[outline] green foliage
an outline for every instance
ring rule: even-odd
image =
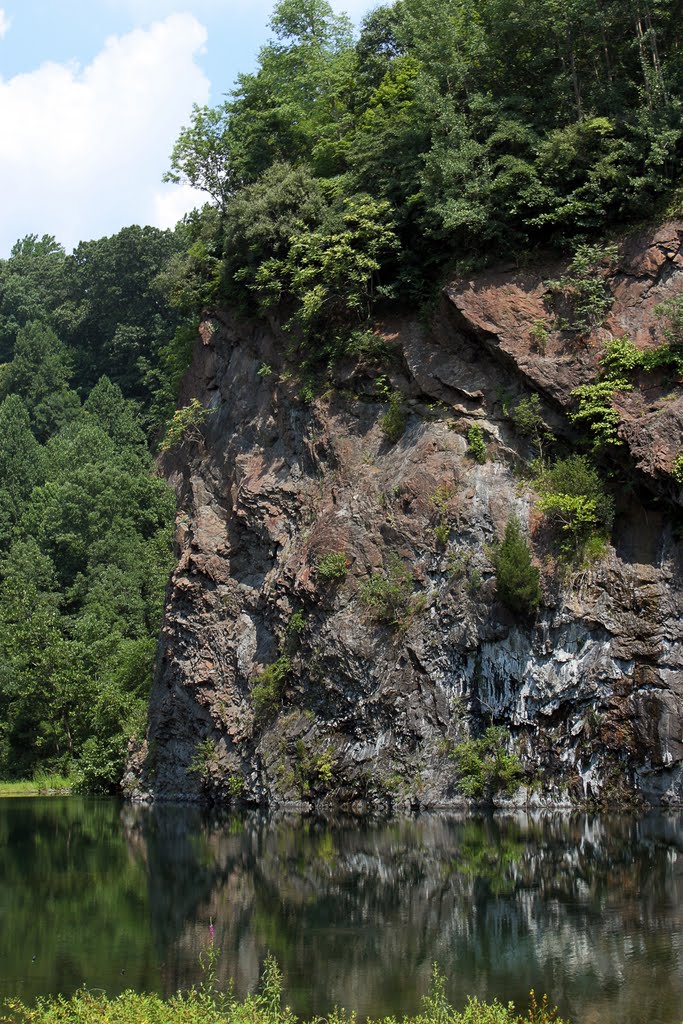
[[[391,444],[395,444],[403,435],[405,431],[407,423],[406,416],[402,407],[402,397],[400,392],[392,392],[389,398],[389,407],[387,411],[380,419],[380,429],[384,435]]]
[[[348,566],[347,556],[345,552],[329,552],[319,557],[316,562],[316,571],[318,576],[326,582],[343,580],[347,576]]]
[[[324,351],[343,349],[353,328],[366,323],[370,317],[377,291],[377,277],[384,255],[396,248],[397,242],[392,226],[390,205],[366,195],[355,195],[344,199],[328,225],[315,230],[302,231],[290,237],[288,249],[283,257],[272,256],[258,266],[253,287],[262,307],[268,309],[288,301],[294,304],[294,312],[287,327],[306,343],[322,345]]]
[[[292,614],[292,615],[287,626],[287,631],[289,634],[298,636],[303,633],[306,627],[306,622],[304,613],[302,610],[298,610]]]
[[[29,1007],[17,998],[4,999],[2,1022],[6,1024],[20,1020],[26,1024],[115,1024],[267,1024],[299,1024],[299,1019],[282,1002],[282,975],[272,955],[266,958],[258,992],[239,1001],[234,994],[232,982],[224,993],[217,986],[217,964],[220,952],[211,944],[201,958],[205,973],[203,985],[164,999],[158,995],[138,994],[129,990],[110,1000],[100,991],[80,990],[69,998],[62,996],[38,999],[34,1007]],[[533,992],[530,993],[530,1010],[524,1017],[516,1012],[512,1002],[505,1005],[495,1000],[490,1004],[471,997],[462,1011],[455,1010],[447,1001],[444,981],[435,964],[428,994],[424,998],[420,1015],[404,1018],[404,1024],[563,1024],[555,1009],[551,1009],[545,995],[539,1005]],[[332,1024],[353,1024],[356,1014],[335,1008],[326,1018]],[[395,1024],[394,1018],[387,1018],[375,1024]]]
[[[160,451],[166,451],[185,443],[202,443],[202,437],[201,428],[211,410],[204,408],[195,397],[188,405],[176,410],[170,422],[165,436],[160,445]]]
[[[529,438],[537,450],[540,458],[543,459],[544,447],[554,441],[554,436],[547,426],[543,417],[540,398],[536,393],[526,398],[521,399],[510,413],[510,418],[518,434],[525,437]]]
[[[604,280],[603,267],[611,267],[618,255],[617,246],[610,246],[579,244],[576,249],[565,274],[559,280],[548,282],[547,287],[552,293],[561,295],[568,303],[570,308],[570,320],[562,325],[574,330],[581,334],[586,334],[602,324],[612,304],[612,299]]]
[[[0,398],[13,394],[21,396],[30,415],[34,431],[40,440],[44,440],[77,416],[80,406],[78,395],[68,386],[71,375],[71,362],[65,348],[51,329],[40,323],[32,321],[17,332],[14,349],[14,357],[5,369],[0,390]]]
[[[487,459],[487,448],[482,428],[476,424],[468,428],[467,437],[468,453],[478,464],[484,464]]]
[[[500,600],[513,611],[525,614],[532,614],[541,602],[540,573],[537,567],[533,565],[531,551],[523,535],[518,521],[513,517],[507,524],[503,541],[496,549],[493,556],[493,563],[496,571],[497,591]]]
[[[535,320],[529,332],[534,349],[541,355],[545,355],[550,334],[550,332],[544,320]]]
[[[165,587],[171,563],[171,530],[176,502],[165,484],[154,477],[137,411],[105,377],[92,390],[81,408],[76,397],[74,414],[42,446],[34,436],[24,402],[12,394],[0,405],[0,425],[4,440],[0,468],[0,736],[0,776],[30,775],[35,770],[74,772],[80,776],[80,788],[108,792],[120,778],[128,739],[142,729]]]
[[[22,780],[11,782],[0,782],[0,797],[44,795],[68,795],[74,791],[79,781],[77,776],[66,776],[49,773],[41,769],[37,769],[34,773],[33,778],[29,780]]]
[[[683,485],[683,451],[676,456],[673,464],[671,474],[673,478],[678,484]]]
[[[443,548],[447,547],[450,538],[451,526],[447,519],[441,519],[433,528],[434,537],[438,545]]]
[[[319,754],[315,759],[314,765],[315,771],[322,784],[326,787],[330,786],[334,778],[334,771],[335,763],[332,751],[328,750]]]
[[[585,424],[590,432],[592,448],[597,452],[609,447],[615,447],[622,443],[618,433],[620,418],[619,414],[612,404],[613,397],[616,391],[624,392],[632,390],[632,386],[625,378],[611,378],[590,384],[580,386],[571,392],[571,397],[578,400],[578,409],[569,416],[571,422]]]
[[[198,742],[190,762],[187,768],[188,772],[199,776],[202,781],[207,781],[216,755],[216,750],[214,741],[207,737],[203,740]]]
[[[230,143],[227,137],[226,110],[224,106],[212,109],[194,104],[190,124],[182,129],[171,156],[171,170],[164,175],[164,181],[175,183],[186,183],[199,190],[205,191],[219,207],[223,208],[233,187],[233,172]]]
[[[242,776],[234,773],[232,773],[228,776],[226,786],[228,794],[232,800],[239,800],[243,795],[245,787],[245,781]]]
[[[420,598],[414,594],[414,576],[398,557],[392,557],[384,571],[372,573],[370,577],[360,588],[360,599],[376,620],[396,628],[406,628],[414,614],[420,610],[421,606]]]
[[[145,377],[158,352],[173,336],[183,319],[182,314],[164,301],[158,282],[159,275],[173,258],[181,254],[188,239],[184,230],[162,231],[155,228],[131,226],[110,237],[81,243],[65,261],[64,279],[65,299],[52,315],[52,327],[73,353],[74,370],[81,388],[90,389],[103,374],[123,389],[127,396],[148,403],[150,396]]]
[[[522,764],[516,754],[507,752],[509,737],[504,728],[490,725],[481,737],[474,739],[470,738],[454,746],[451,755],[456,763],[459,774],[458,786],[465,795],[478,800],[490,801],[500,793],[512,793],[520,783],[523,772]]]
[[[601,360],[602,374],[609,379],[619,379],[626,378],[644,365],[644,353],[640,350],[626,337],[613,338],[606,342]]]
[[[281,655],[273,663],[262,670],[257,676],[251,690],[251,699],[256,721],[265,721],[274,714],[282,698],[285,682],[291,670],[291,659],[285,655]]]
[[[540,495],[539,508],[565,540],[562,551],[567,555],[575,557],[579,555],[584,545],[594,533],[609,533],[614,515],[614,502],[606,492],[595,468],[585,456],[574,455],[556,462],[552,467],[540,467],[535,483]]]

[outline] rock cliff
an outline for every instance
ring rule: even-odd
[[[680,802],[683,797],[682,567],[678,528],[681,493],[671,471],[683,445],[683,392],[678,382],[654,373],[614,399],[620,415],[616,516],[611,546],[591,563],[563,568],[538,512],[532,484],[519,472],[531,453],[507,413],[521,396],[539,394],[547,423],[569,446],[578,439],[567,416],[573,388],[595,379],[606,339],[626,335],[642,350],[662,343],[661,303],[683,290],[683,224],[672,223],[624,239],[612,264],[597,269],[611,304],[600,328],[578,332],[551,315],[549,280],[560,277],[567,267],[503,268],[448,284],[430,324],[406,315],[386,319],[377,330],[386,349],[381,370],[365,357],[335,368],[334,386],[324,393],[299,375],[286,355],[290,340],[275,324],[241,322],[224,311],[204,320],[182,397],[212,409],[201,434],[162,459],[162,469],[178,493],[177,565],[169,587],[146,743],[132,756],[125,787],[136,798],[242,800],[255,803],[338,802],[360,813],[370,806],[444,807],[461,801],[453,744],[491,722],[505,727],[525,769],[525,784],[514,799],[558,804],[582,800]],[[543,604],[533,619],[516,618],[498,601],[491,552],[513,514],[523,524],[542,572]],[[468,450],[467,431],[479,424],[488,448],[486,462],[477,463]],[[385,416],[392,411],[406,430],[392,441]],[[385,588],[373,604],[372,583],[379,580]]]

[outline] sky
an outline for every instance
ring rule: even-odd
[[[180,127],[188,123],[193,103],[217,104],[230,89],[238,73],[254,70],[259,49],[268,39],[273,0],[69,0],[0,0],[0,258],[7,258],[15,241],[29,234],[52,234],[69,252],[78,242],[109,235],[132,223],[169,227],[205,198],[186,186],[161,183]],[[372,0],[331,0],[336,12],[346,11],[356,23],[373,4]]]

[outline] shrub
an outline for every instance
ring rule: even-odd
[[[588,333],[603,322],[612,304],[612,298],[606,286],[601,270],[601,266],[614,264],[618,254],[617,246],[591,245],[582,244],[577,246],[566,273],[558,280],[547,282],[548,291],[562,295],[571,305],[571,322],[560,325],[583,335]]]
[[[677,456],[673,464],[672,471],[672,475],[674,479],[678,484],[683,485],[683,452],[680,452]]]
[[[612,402],[615,391],[632,391],[632,385],[624,378],[611,378],[591,384],[582,385],[571,392],[571,397],[578,399],[578,410],[569,416],[572,423],[585,423],[591,432],[593,450],[598,451],[609,446],[615,446],[622,443],[618,433],[620,418],[619,414],[613,407]]]
[[[237,800],[242,796],[245,786],[244,778],[240,775],[231,772],[227,779],[227,790],[229,795],[233,800]]]
[[[141,1024],[146,1021],[160,1024],[300,1024],[289,1007],[282,1005],[282,976],[275,960],[270,956],[266,957],[259,992],[249,995],[242,1001],[237,999],[230,984],[225,992],[218,991],[216,980],[216,962],[220,951],[215,949],[212,942],[200,959],[206,975],[200,987],[164,999],[156,994],[139,994],[129,990],[111,999],[99,990],[80,990],[70,997],[39,997],[34,1008],[17,999],[6,999],[1,1009],[9,1014],[8,1020],[37,1024],[96,1024],[105,1021],[111,1024]],[[417,1017],[404,1017],[404,1024],[563,1024],[544,996],[539,1004],[531,991],[529,1012],[523,1017],[517,1013],[512,1002],[505,1005],[496,1000],[489,1004],[471,997],[461,1012],[449,1005],[445,992],[445,981],[435,966],[429,992],[423,999],[422,1011]],[[327,1018],[333,1024],[354,1024],[355,1015],[335,1008]],[[376,1024],[395,1024],[395,1018],[385,1018]],[[321,1019],[312,1017],[310,1024]]]
[[[482,464],[486,463],[487,453],[487,448],[482,429],[480,426],[475,424],[469,428],[467,433],[468,453],[477,463]]]
[[[453,488],[445,485],[440,485],[429,497],[429,502],[432,507],[438,514],[442,518],[447,515],[450,503],[455,493]]]
[[[201,426],[211,411],[203,407],[195,397],[188,405],[175,411],[167,430],[166,434],[160,445],[160,450],[165,452],[187,441],[194,441],[198,442],[202,440]]]
[[[204,781],[208,779],[212,765],[215,759],[216,751],[214,741],[208,737],[197,744],[192,758],[187,768],[187,772],[198,775]]]
[[[610,339],[604,346],[604,352],[600,362],[603,372],[606,376],[619,378],[632,373],[643,366],[644,360],[644,353],[640,350],[626,337]]]
[[[500,792],[511,793],[518,787],[523,771],[522,764],[515,753],[508,753],[506,748],[509,736],[503,727],[489,726],[481,737],[474,739],[470,738],[454,746],[450,756],[455,760],[460,776],[458,782],[460,790],[467,796],[480,800],[490,801]]]
[[[338,581],[343,579],[347,576],[348,566],[347,557],[345,552],[329,552],[318,559],[316,563],[316,572],[321,579],[327,581]]]
[[[503,541],[494,552],[493,561],[496,572],[497,590],[500,600],[512,611],[530,615],[541,602],[540,572],[533,564],[529,546],[524,538],[518,521],[513,517],[507,524]]]
[[[297,612],[293,613],[287,626],[287,633],[291,635],[299,635],[305,630],[305,617],[302,610],[298,610]]]
[[[563,553],[578,556],[588,539],[596,532],[609,532],[614,518],[614,503],[607,494],[596,470],[585,456],[574,455],[557,462],[550,468],[542,468],[536,479],[536,486],[541,494],[539,508],[551,523],[567,540],[563,547]]]
[[[550,333],[544,320],[538,320],[535,321],[530,329],[530,336],[532,340],[532,346],[539,354],[544,355],[546,351]]]
[[[448,544],[450,538],[451,528],[450,524],[447,519],[441,519],[433,529],[434,536],[437,543],[440,547],[445,548]]]
[[[380,428],[387,439],[392,444],[397,442],[403,435],[405,431],[407,422],[405,414],[402,409],[401,404],[401,395],[397,392],[393,392],[390,397],[388,410],[380,420]]]
[[[363,584],[360,590],[361,601],[370,611],[374,618],[394,627],[405,626],[418,607],[417,600],[413,593],[413,575],[396,557],[391,559],[388,568],[382,572],[373,573],[367,582]]]
[[[333,782],[335,762],[331,751],[328,750],[321,753],[315,758],[314,765],[314,769],[315,773],[322,784],[327,787]]]
[[[518,434],[529,438],[538,450],[539,455],[542,459],[544,445],[553,441],[555,437],[547,427],[542,414],[540,398],[536,393],[526,398],[521,399],[510,413],[510,418]]]
[[[262,720],[273,714],[281,700],[285,682],[288,675],[291,670],[291,659],[285,655],[281,655],[278,659],[259,673],[251,690],[251,699],[257,721]]]

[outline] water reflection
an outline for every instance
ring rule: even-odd
[[[43,837],[30,856],[11,855],[0,883],[0,972],[28,926],[30,935],[35,909],[31,903],[47,885],[51,908],[43,933],[33,932],[30,943],[41,945],[51,927],[66,934],[66,943],[53,937],[40,954],[55,964],[48,974],[52,988],[61,987],[65,945],[72,960],[63,977],[105,985],[111,992],[122,986],[117,956],[126,960],[126,983],[170,992],[197,981],[197,958],[214,920],[217,943],[224,951],[220,967],[224,979],[233,978],[239,994],[255,987],[265,953],[274,952],[285,973],[288,1001],[301,1014],[324,1013],[336,1002],[364,1015],[411,1012],[417,1009],[435,959],[449,978],[449,994],[457,1004],[469,993],[511,999],[524,1006],[529,989],[548,991],[575,1024],[680,1024],[683,1003],[683,818],[655,815],[641,819],[520,815],[502,819],[424,817],[389,824],[268,820],[256,816],[241,820],[208,815],[194,808],[162,807],[148,810],[97,804],[99,817],[88,818],[90,804],[33,802],[44,808],[17,830],[25,848],[28,830]],[[39,868],[43,882],[28,881],[28,872]],[[72,810],[64,815],[50,809],[61,803]],[[0,807],[0,839],[7,827]],[[59,906],[66,901],[65,920],[59,921]],[[17,825],[8,845],[16,851]]]

